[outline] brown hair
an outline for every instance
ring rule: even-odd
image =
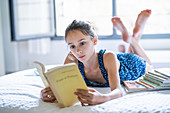
[[[95,35],[94,29],[95,28],[91,26],[93,25],[89,22],[84,21],[80,20],[75,20],[66,28],[65,33],[65,40],[69,32],[73,30],[77,30],[81,31],[84,35],[88,35],[93,39]]]

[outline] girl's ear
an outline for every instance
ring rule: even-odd
[[[97,45],[98,38],[95,34],[94,39],[94,45]]]

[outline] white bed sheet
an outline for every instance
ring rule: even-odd
[[[54,113],[118,113],[123,112],[127,113],[128,112],[139,113],[146,112],[144,113],[151,112],[161,112],[170,113],[170,90],[155,91],[149,92],[141,92],[128,94],[124,93],[124,96],[120,98],[98,105],[93,106],[83,107],[78,103],[73,106],[65,108],[59,108],[56,103],[49,103],[43,102],[40,98],[40,92],[43,87],[44,87],[40,77],[35,74],[34,73],[35,69],[29,69],[31,70],[27,70],[14,73],[0,77],[0,113]],[[99,91],[105,93],[110,91],[110,89],[108,88],[95,88]]]

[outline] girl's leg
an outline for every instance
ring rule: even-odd
[[[147,20],[149,17],[151,13],[151,10],[147,9],[147,10],[140,11],[142,12],[138,15],[135,25],[135,26],[133,30],[133,37],[136,37],[138,40],[139,41],[142,35],[143,30]],[[130,46],[128,50],[129,53],[133,52]]]
[[[142,35],[142,32],[144,28],[146,21],[150,15],[151,14],[151,10],[143,10],[143,12],[142,10],[140,14],[139,14],[137,19],[136,22],[133,32],[133,36],[131,40],[130,46],[129,48],[130,52],[133,52],[138,55],[145,59],[147,63],[151,65],[151,61],[150,60],[146,54],[143,48],[140,46],[139,41]]]
[[[150,60],[142,47],[139,43],[139,42],[138,38],[134,37],[133,36],[130,44],[131,51],[141,57],[145,59],[146,61],[146,67],[145,71],[147,72],[152,70],[153,68],[152,64]]]
[[[151,13],[151,10],[147,9],[147,10],[140,11],[142,12],[138,15],[135,25],[135,26],[133,30],[133,37],[137,37],[138,40],[141,38],[143,30],[144,30],[144,25],[145,27],[146,22],[149,17]]]
[[[143,11],[139,14],[136,22],[135,27],[133,31],[133,36],[131,40],[130,46],[129,48],[130,52],[133,52],[139,56],[145,59],[147,63],[146,64],[146,72],[150,71],[150,69],[151,71],[153,67],[150,60],[144,50],[139,43],[140,38],[141,38],[144,27],[147,20],[151,13],[151,10],[145,10]]]
[[[127,30],[123,24],[119,17],[113,17],[111,20],[113,24],[113,27],[120,31],[122,33],[122,37],[123,41],[127,42],[128,44],[130,41],[130,37]]]
[[[128,33],[127,30],[120,19],[121,18],[115,17],[112,18],[113,27],[114,27],[120,31],[121,33],[122,31],[122,38],[125,42],[130,43],[129,51],[130,53],[132,52],[145,59],[147,63],[146,67],[146,71],[150,70],[152,69],[152,65],[150,60],[146,54],[144,50],[139,43],[139,41],[142,35],[142,32],[144,28],[146,22],[151,13],[151,10],[143,10],[138,16],[133,32],[133,37],[131,38]]]
[[[141,57],[144,58],[149,65],[152,65],[150,60],[145,52],[145,51],[139,43],[139,41],[136,37],[132,37],[132,39],[130,45],[131,51]]]

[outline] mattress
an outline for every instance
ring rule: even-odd
[[[145,113],[156,112],[170,113],[170,90],[154,91],[147,92],[127,93],[124,91],[124,96],[120,98],[109,101],[102,104],[91,106],[82,107],[80,103],[77,103],[74,105],[70,107],[63,108],[59,108],[57,103],[51,103],[43,102],[40,98],[40,92],[44,87],[40,77],[36,74],[35,73],[35,69],[28,69],[30,70],[26,70],[17,72],[0,77],[0,113],[54,113],[121,113],[125,112],[140,113],[144,112]],[[94,88],[97,90],[102,93],[106,93],[110,92],[110,88]],[[123,91],[124,89],[122,85],[122,87]]]

